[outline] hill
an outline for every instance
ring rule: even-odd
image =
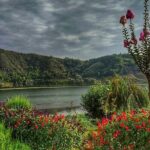
[[[130,74],[135,74],[133,75],[139,74],[139,71],[132,59],[128,54],[123,54],[106,56],[94,59],[84,61],[76,59],[64,58],[65,59],[60,58],[37,55],[38,54],[24,54],[11,51],[7,51],[0,48],[0,87],[12,87],[35,86],[39,86],[62,85],[72,85],[93,84],[97,80],[102,79],[113,76],[115,74],[125,75]]]

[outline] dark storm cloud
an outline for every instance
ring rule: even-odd
[[[142,8],[142,1],[137,3],[137,0],[70,0],[0,0],[0,48],[10,49],[21,52],[30,53],[37,53],[45,55],[52,55],[60,57],[73,57],[77,58],[86,59],[114,53],[125,52],[125,49],[122,48],[122,43],[121,28],[118,22],[120,16],[129,8],[133,8],[133,9],[139,17],[136,21],[137,32],[141,29],[141,24],[138,22],[141,21],[142,16],[137,12],[141,12]]]

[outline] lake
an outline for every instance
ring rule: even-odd
[[[35,106],[39,109],[43,109],[48,111],[52,113],[59,112],[73,111],[75,110],[79,111],[81,110],[82,112],[81,103],[81,95],[86,93],[89,88],[90,87],[84,86],[79,86],[75,87],[60,87],[42,88],[36,88],[18,89],[10,89],[0,90],[0,100],[5,101],[10,97],[17,95],[24,95],[28,97],[30,99],[34,106]]]

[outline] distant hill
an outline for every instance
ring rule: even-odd
[[[0,87],[11,87],[34,86],[39,86],[62,85],[72,85],[93,84],[97,80],[102,79],[113,76],[115,74],[125,75],[129,74],[140,75],[138,69],[132,59],[128,54],[111,55],[85,61],[80,60],[76,59],[64,58],[65,59],[60,58],[37,55],[38,54],[24,54],[0,49]]]

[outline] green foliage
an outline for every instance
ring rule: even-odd
[[[9,129],[5,129],[4,125],[1,123],[0,124],[0,150],[31,150],[27,145],[23,144],[18,141],[13,141],[11,138],[11,131]]]
[[[112,115],[110,120],[107,118],[103,118],[99,123],[98,121],[97,130],[93,132],[92,131],[91,137],[86,146],[90,149],[95,150],[99,150],[97,149],[104,150],[108,149],[115,150],[120,150],[127,149],[132,150],[130,149],[141,150],[149,150],[150,148],[150,122],[149,124],[150,111],[142,109],[137,111],[133,110],[127,113],[123,112],[119,114],[114,114]]]
[[[87,110],[88,114],[94,117],[99,117],[104,115],[108,115],[116,111],[122,111],[129,110],[133,108],[139,109],[137,108],[139,108],[148,106],[149,102],[148,97],[145,90],[136,84],[131,78],[125,77],[122,78],[122,77],[117,76],[113,78],[105,83],[99,83],[98,85],[92,86],[86,94],[82,96],[82,103],[83,107]]]
[[[123,77],[117,76],[113,78],[109,81],[110,89],[110,90],[107,94],[107,98],[104,105],[103,109],[107,115],[108,114],[109,114],[116,111],[124,111],[128,110],[141,108],[143,107],[147,107],[149,103],[148,94],[147,96],[146,90],[141,87],[137,85],[133,79],[134,78],[127,77]]]
[[[99,84],[92,86],[91,87],[85,95],[82,95],[82,105],[86,110],[90,116],[95,117],[99,117],[104,115],[104,112],[102,106],[104,102],[107,98],[107,95],[110,88],[109,89],[109,85],[104,85],[106,84],[99,83]]]
[[[31,109],[32,107],[32,105],[28,98],[24,96],[18,95],[19,96],[14,96],[8,99],[6,103],[6,105],[8,108],[17,109]]]
[[[86,61],[79,60],[67,58],[63,59],[59,58],[43,56],[31,54],[22,54],[14,52],[4,50],[0,49],[0,87],[12,87],[35,86],[39,86],[62,85],[75,85],[90,84],[90,85],[95,83],[95,79],[101,79],[112,76],[115,74],[135,74],[135,75],[139,72],[130,56],[125,54],[123,55],[112,55]]]
[[[17,110],[13,109],[9,109],[5,106],[0,108],[0,118],[4,123],[6,127],[12,128],[12,135],[13,137],[26,143],[33,149],[38,150],[43,150],[52,149],[63,150],[78,149],[81,147],[82,141],[83,128],[82,126],[76,119],[72,118],[65,118],[64,115],[59,115],[57,114],[53,116],[46,114],[46,115],[40,112],[33,110],[23,110],[21,109]]]

